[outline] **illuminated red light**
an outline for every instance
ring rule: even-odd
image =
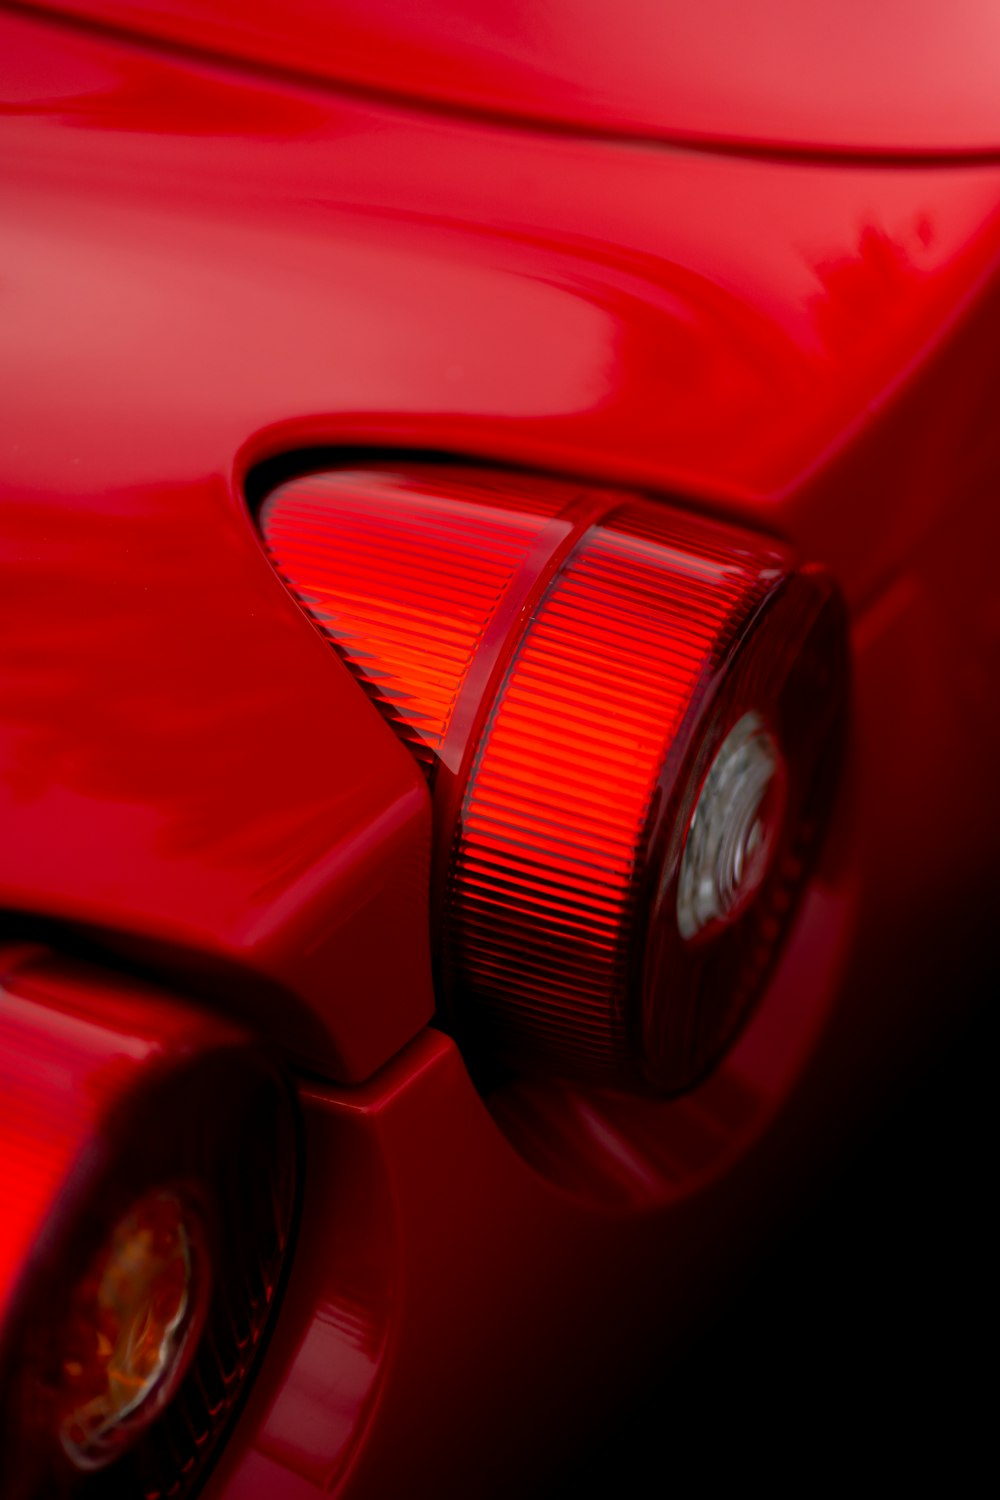
[[[481,483],[463,484],[459,476],[443,487],[412,472],[404,476],[342,472],[287,486],[265,507],[265,535],[279,570],[353,668],[361,683],[429,773],[440,758],[462,686],[511,584],[559,509],[559,496],[543,490],[512,500],[505,489],[493,494]]]
[[[605,1079],[675,1091],[697,1080],[735,1033],[774,962],[827,810],[846,709],[846,630],[836,592],[816,570],[797,570],[779,545],[663,506],[507,476],[418,467],[396,472],[332,471],[291,481],[271,493],[260,512],[263,534],[278,570],[427,769],[435,794],[440,987],[447,1014],[473,1054],[522,1066],[535,1061]]]

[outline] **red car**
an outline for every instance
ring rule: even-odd
[[[677,5],[276,0],[28,0],[0,7],[0,568],[0,880],[5,917],[0,1025],[0,1472],[5,1496],[444,1497],[522,1492],[681,1342],[823,1162],[958,1010],[951,980],[995,917],[999,711],[997,324],[1000,301],[1000,28],[992,6]]]

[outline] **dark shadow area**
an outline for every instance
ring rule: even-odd
[[[992,1206],[996,1196],[995,1113],[998,972],[973,980],[980,995],[975,1015],[907,1094],[893,1103],[770,1249],[667,1378],[647,1390],[612,1440],[582,1460],[546,1500],[594,1494],[635,1500],[678,1494],[741,1492],[754,1480],[784,1492],[809,1493],[834,1479],[857,1490],[947,1475],[949,1493],[979,1493],[994,1462],[992,1454],[996,1243]]]

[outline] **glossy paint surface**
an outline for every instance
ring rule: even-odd
[[[237,358],[222,328],[191,336],[203,316],[167,267],[191,229],[178,222],[172,250],[156,225],[154,180],[135,162],[146,199],[128,228],[104,186],[79,198],[45,148],[21,182],[35,208],[5,184],[3,256],[13,328],[1,380],[11,424],[5,426],[2,523],[3,862],[0,886],[5,907],[52,917],[127,946],[142,962],[184,972],[276,1034],[301,1060],[339,1077],[362,1077],[395,1051],[432,1012],[426,960],[427,795],[415,768],[273,578],[232,484],[233,449],[218,445],[218,401],[230,380],[211,360]],[[203,292],[217,305],[229,261],[209,273]],[[52,238],[49,213],[60,199],[73,228]],[[33,60],[58,64],[59,48],[39,47]],[[64,185],[43,186],[46,156]],[[230,305],[237,324],[252,342],[252,326]],[[186,332],[174,315],[185,305],[193,321]],[[171,374],[162,362],[169,346],[179,362]],[[172,410],[171,385],[185,410]]]
[[[40,7],[113,22],[123,29],[340,83],[471,111],[597,132],[664,139],[878,155],[996,153],[1000,150],[1000,98],[995,84],[1000,18],[991,0],[958,0],[945,7],[932,0],[803,0],[703,1],[695,6],[654,0],[555,0],[499,5],[487,0],[289,0],[45,0]]]
[[[961,397],[933,349],[960,320],[1000,253],[1000,169],[886,170],[770,163],[597,145],[438,120],[169,60],[9,15],[3,20],[6,66],[5,260],[12,304],[3,365],[13,433],[5,455],[7,483],[74,493],[89,483],[104,494],[164,484],[207,484],[227,487],[257,459],[304,444],[357,443],[429,447],[677,492],[789,535],[804,553],[832,558],[851,596],[871,594],[928,525],[927,506],[891,478],[899,446],[864,466],[868,495],[850,475],[835,505],[812,505],[808,482],[867,431],[924,370],[947,388],[947,421],[976,431],[988,373],[964,363]],[[63,440],[38,456],[48,412],[55,410]],[[189,503],[205,527],[211,508],[200,487]]]
[[[258,519],[269,555],[285,582],[352,670],[387,721],[433,781],[441,764],[457,772],[454,744],[464,698],[482,695],[485,656],[494,661],[532,579],[530,562],[544,561],[547,547],[567,538],[571,527],[555,513],[577,492],[567,486],[513,485],[508,475],[479,477],[474,471],[412,469],[399,473],[349,468],[291,480],[269,494]]]
[[[420,773],[272,573],[242,503],[242,481],[258,462],[302,446],[420,448],[648,491],[773,534],[834,573],[851,606],[856,714],[852,773],[789,953],[754,1021],[712,1080],[669,1106],[518,1080],[482,1099],[451,1042],[429,1033],[356,1089],[306,1084],[308,1168],[300,1251],[267,1361],[208,1493],[234,1500],[280,1495],[510,1492],[522,1463],[546,1460],[707,1298],[815,1157],[956,998],[947,963],[995,889],[1000,621],[997,616],[1000,170],[770,161],[640,148],[419,113],[8,12],[0,14],[0,285],[2,292],[0,479],[0,884],[5,908],[100,933],[116,956],[164,968],[322,1074],[361,1079],[413,1037],[432,1009],[425,909],[431,811]]]

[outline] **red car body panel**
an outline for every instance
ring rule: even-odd
[[[542,1465],[656,1344],[667,1351],[823,1151],[940,1015],[941,996],[922,974],[935,947],[965,940],[991,894],[1000,808],[983,793],[999,750],[997,556],[1000,164],[780,159],[598,139],[605,132],[876,153],[993,151],[996,99],[984,86],[951,109],[969,52],[935,55],[941,108],[927,106],[917,47],[887,82],[877,32],[856,109],[833,107],[834,63],[796,97],[778,87],[778,45],[751,98],[728,87],[754,60],[688,28],[685,96],[624,79],[649,41],[641,11],[599,96],[593,53],[523,23],[509,56],[445,27],[440,8],[259,8],[101,5],[99,15],[147,40],[13,8],[0,12],[0,294],[2,298],[0,484],[0,889],[9,920],[165,978],[263,1032],[305,1074],[306,1184],[298,1248],[277,1330],[209,1491],[225,1497],[351,1495],[504,1493],[531,1459]],[[851,608],[856,713],[850,770],[822,865],[768,996],[725,1063],[694,1093],[666,1104],[529,1081],[482,1100],[451,1040],[434,1031],[427,902],[431,807],[417,769],[268,566],[243,493],[256,464],[290,451],[335,448],[427,451],[640,490],[777,534],[835,574]],[[335,90],[321,76],[448,103],[437,111]],[[480,112],[585,126],[588,134],[460,116],[473,96]]]
[[[702,145],[734,145],[782,151],[940,157],[994,155],[1000,150],[1000,117],[995,68],[1000,22],[990,0],[959,0],[945,9],[929,0],[885,0],[875,9],[860,0],[760,0],[750,9],[738,0],[705,0],[697,6],[664,5],[657,0],[623,0],[612,8],[598,0],[552,0],[542,9],[528,0],[500,7],[492,0],[436,0],[416,6],[403,0],[280,0],[153,0],[62,0],[40,7],[97,21],[190,48],[375,93],[418,100],[467,112],[579,131]]]

